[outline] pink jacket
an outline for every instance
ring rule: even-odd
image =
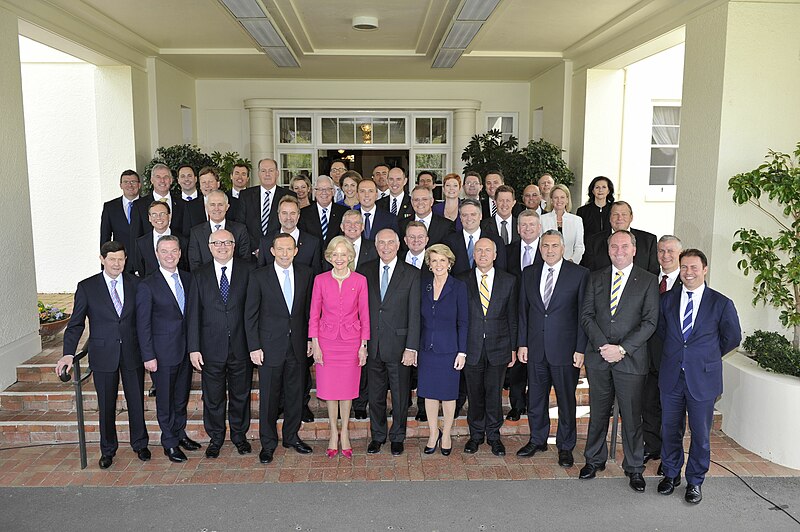
[[[343,281],[341,292],[337,281],[333,277],[330,271],[316,276],[313,287],[308,336],[314,338],[351,340],[359,338],[363,340],[370,340],[370,327],[367,284],[365,277],[355,272]]]

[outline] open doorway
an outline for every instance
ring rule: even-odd
[[[331,164],[335,161],[341,159],[348,161],[348,169],[356,171],[364,177],[371,177],[373,166],[384,163],[390,167],[401,167],[408,172],[409,166],[409,150],[386,149],[358,150],[342,149],[336,150],[320,149],[318,153],[318,167],[322,175],[328,175]]]

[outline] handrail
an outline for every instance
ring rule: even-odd
[[[87,468],[87,455],[85,431],[85,424],[82,387],[83,382],[91,376],[91,368],[87,368],[86,374],[82,376],[80,361],[88,355],[88,350],[85,344],[82,349],[73,356],[73,372],[71,380],[75,391],[75,396],[80,457],[81,469]],[[68,375],[65,370],[60,377],[65,383],[68,379],[63,378]]]

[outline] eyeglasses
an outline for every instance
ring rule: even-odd
[[[139,184],[141,182],[138,180],[123,180],[121,183],[124,185],[128,186],[129,185]]]
[[[152,212],[148,215],[152,218],[163,218],[169,216],[169,213],[165,212]]]
[[[209,245],[212,245],[217,248],[226,247],[231,247],[235,245],[235,241],[229,240],[222,241],[220,240],[217,240],[213,241],[209,241]]]
[[[316,187],[315,189],[319,194],[319,192],[326,193],[331,193],[333,190],[333,188],[327,187]]]
[[[343,168],[331,168],[330,171],[330,173],[341,173],[345,171],[345,169]]]

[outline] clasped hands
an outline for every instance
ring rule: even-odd
[[[611,363],[615,363],[621,361],[624,357],[620,350],[620,346],[612,344],[605,344],[599,348],[600,355],[605,361]]]

